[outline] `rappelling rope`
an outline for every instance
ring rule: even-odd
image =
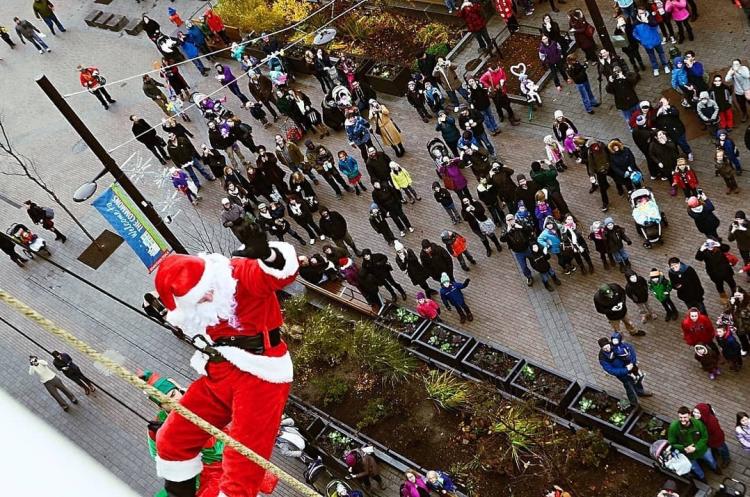
[[[78,338],[65,329],[59,326],[0,287],[0,300],[7,305],[48,332],[61,339],[94,361],[102,364],[120,378],[149,395],[158,399],[159,403],[178,413],[186,419],[207,433],[220,440],[254,463],[277,477],[298,492],[309,497],[320,497],[320,494],[293,477],[274,464],[259,455],[221,430],[208,422],[146,382],[123,366],[113,361],[100,353],[84,341]]]

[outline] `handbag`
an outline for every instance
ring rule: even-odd
[[[451,190],[455,190],[455,183],[454,181],[449,175],[445,174],[442,178],[444,182],[445,188]]]

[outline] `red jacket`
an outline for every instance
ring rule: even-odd
[[[421,317],[432,320],[436,318],[439,314],[440,305],[431,299],[425,299],[424,301],[418,304],[416,308],[417,312]]]
[[[481,30],[486,27],[486,20],[483,15],[481,5],[476,3],[471,3],[468,5],[464,6],[459,10],[458,14],[465,22],[468,30],[473,33]]]
[[[493,0],[493,4],[496,11],[506,22],[509,18],[513,16],[513,12],[512,8],[513,4],[512,0]]]
[[[719,448],[725,441],[725,435],[721,427],[717,418],[713,412],[709,404],[701,403],[694,406],[701,414],[700,420],[705,424],[708,432],[708,446],[711,448]]]
[[[699,314],[697,321],[693,322],[690,318],[689,313],[682,322],[683,337],[685,342],[692,347],[697,344],[704,344],[712,342],[715,336],[715,329],[709,317],[703,314]]]
[[[655,109],[649,108],[645,115],[646,117],[646,128],[655,128],[654,120],[655,122],[656,113]],[[642,110],[638,110],[632,114],[629,120],[629,125],[631,129],[637,129],[638,127],[636,120],[639,116],[643,114]]]
[[[210,8],[205,15],[205,21],[210,30],[214,33],[217,33],[224,30],[224,25],[221,17],[217,14]]]
[[[95,67],[89,67],[80,72],[80,84],[85,88],[92,90],[96,89],[100,86],[100,82],[98,78],[94,74],[96,72],[98,76],[98,69]]]
[[[694,189],[698,187],[698,181],[697,177],[692,169],[689,169],[681,173],[676,170],[673,174],[673,183],[681,189],[685,189],[687,187]]]
[[[496,70],[489,69],[480,77],[479,82],[486,88],[495,92],[499,89],[502,94],[507,94],[507,86],[506,88],[507,78],[503,67],[501,67]],[[501,81],[503,82],[501,87]]]

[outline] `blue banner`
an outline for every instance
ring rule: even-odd
[[[114,229],[128,244],[148,269],[150,273],[155,269],[164,257],[170,253],[169,245],[145,217],[119,185],[115,183],[105,190],[92,204],[110,224]]]

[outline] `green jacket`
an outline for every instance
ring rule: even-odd
[[[653,280],[649,279],[649,289],[651,294],[655,297],[657,301],[664,302],[668,298],[672,288],[671,281],[661,274],[658,281],[654,282]]]
[[[34,0],[33,7],[34,12],[37,18],[45,18],[49,17],[53,15],[53,5],[47,0]]]
[[[670,424],[668,431],[668,440],[670,445],[674,448],[684,453],[691,461],[697,459],[704,455],[708,448],[708,432],[704,423],[698,419],[691,418],[691,424],[687,427],[683,427],[677,419]],[[696,450],[688,454],[683,450],[690,445],[694,445]]]
[[[539,171],[531,171],[530,174],[532,180],[541,188],[548,188],[550,192],[555,191],[555,192],[560,191],[560,186],[558,180],[556,179],[558,172],[554,169],[549,169],[545,170],[543,169]]]

